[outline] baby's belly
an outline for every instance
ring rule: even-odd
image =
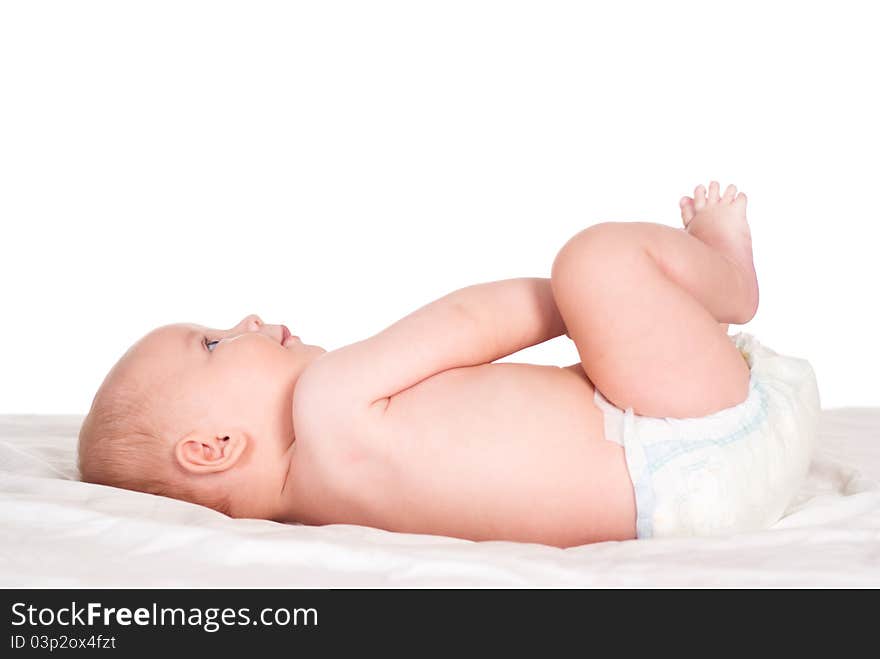
[[[517,445],[547,445],[575,432],[582,437],[591,431],[593,419],[600,415],[593,403],[593,386],[587,378],[573,369],[514,363],[494,363],[453,369],[435,375],[392,397],[386,412],[386,432],[397,441],[409,443],[413,448],[420,445],[423,450],[433,447],[440,449],[453,437],[461,446],[468,445],[471,451],[490,450],[497,457],[493,447],[509,449]]]
[[[427,379],[392,398],[385,413],[373,429],[382,445],[387,466],[381,493],[371,504],[369,523],[393,530],[451,535],[473,539],[506,539],[568,545],[604,539],[634,538],[634,501],[621,447],[604,440],[602,415],[593,403],[593,387],[579,366],[565,368],[524,364],[504,363],[452,369]]]

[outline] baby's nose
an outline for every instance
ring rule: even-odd
[[[261,318],[255,314],[250,314],[243,319],[239,324],[237,329],[250,332],[258,332],[263,325],[264,324]]]

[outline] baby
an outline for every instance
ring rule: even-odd
[[[178,498],[210,507],[232,516],[321,525],[342,522],[402,532],[439,534],[470,539],[538,542],[562,547],[640,537],[724,533],[765,527],[779,519],[806,473],[818,409],[814,378],[807,362],[777,355],[747,336],[728,337],[726,324],[749,322],[759,306],[745,195],[714,181],[680,201],[684,229],[640,222],[595,224],[572,237],[556,255],[549,278],[521,278],[471,285],[425,305],[372,337],[329,352],[253,315],[227,331],[180,323],[155,329],[130,348],[105,378],[81,427],[78,460],[83,480]],[[576,345],[581,362],[565,367],[492,362],[565,333]]]

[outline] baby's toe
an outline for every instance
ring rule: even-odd
[[[695,188],[694,193],[694,206],[697,211],[701,210],[706,204],[706,188],[701,184]]]
[[[734,199],[737,193],[737,189],[735,185],[731,184],[727,186],[727,187],[722,198],[722,202],[730,204]]]
[[[680,200],[681,215],[685,227],[686,228],[695,215],[694,200],[686,196]]]
[[[717,203],[720,199],[720,185],[718,181],[711,181],[709,185],[708,192],[708,201],[712,203]]]
[[[747,198],[744,192],[739,192],[736,196],[734,200],[733,205],[745,209],[747,204]]]

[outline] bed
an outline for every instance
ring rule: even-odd
[[[726,537],[611,542],[566,549],[507,542],[475,542],[437,536],[402,534],[349,525],[314,527],[257,520],[236,520],[200,506],[161,497],[78,482],[75,464],[76,437],[81,416],[0,416],[0,587],[460,587],[817,586],[880,587],[880,408],[848,408],[822,411],[819,447],[806,482],[782,519],[767,531]]]

